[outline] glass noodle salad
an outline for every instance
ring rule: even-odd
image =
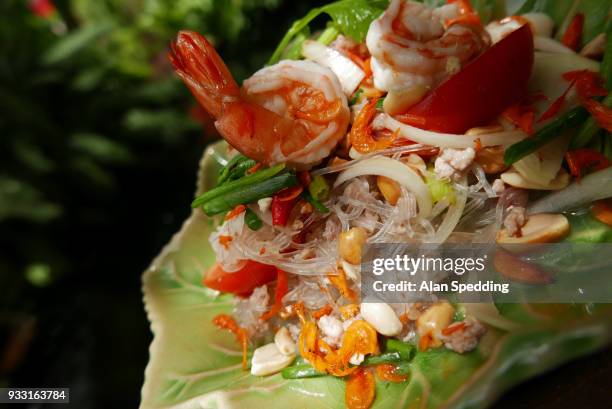
[[[181,31],[172,45],[170,62],[200,104],[214,119],[216,128],[228,144],[228,157],[218,176],[216,186],[195,198],[192,205],[218,223],[209,240],[217,262],[204,272],[203,284],[211,289],[235,295],[233,313],[216,315],[214,325],[234,333],[243,351],[243,369],[258,377],[280,373],[285,380],[329,376],[345,379],[345,403],[348,408],[369,408],[377,398],[376,382],[403,383],[411,378],[410,362],[421,354],[442,348],[456,354],[470,354],[494,328],[473,308],[443,300],[432,303],[360,303],[360,266],[363,246],[376,243],[552,243],[572,239],[574,219],[585,216],[612,227],[612,138],[612,39],[608,17],[590,20],[578,6],[568,10],[563,18],[540,11],[530,2],[513,11],[501,1],[477,2],[472,6],[468,0],[441,2],[343,0],[312,10],[305,18],[294,23],[266,66],[238,85],[210,41],[193,31]],[[309,24],[322,14],[331,19],[325,29],[311,31]]]

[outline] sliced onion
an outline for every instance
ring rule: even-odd
[[[556,212],[573,209],[583,205],[591,203],[594,201],[612,197],[612,167],[590,174],[580,180],[573,183],[566,188],[551,194],[541,199],[528,208],[528,213]]]
[[[539,51],[555,53],[574,54],[576,53],[572,50],[554,39],[542,36],[534,36],[534,48]]]
[[[303,43],[302,50],[303,56],[331,69],[338,78],[345,94],[352,95],[361,82],[365,77],[364,71],[355,63],[351,59],[334,49],[312,40],[307,40]]]
[[[375,120],[373,125],[394,131],[399,130],[399,136],[406,139],[419,143],[438,147],[453,148],[462,148],[475,147],[478,138],[482,147],[501,145],[508,145],[513,144],[523,139],[527,136],[524,132],[517,130],[490,133],[475,135],[453,134],[435,132],[425,130],[408,125],[398,121],[386,114],[380,114]]]
[[[569,143],[569,136],[564,136],[549,143],[541,148],[537,151],[521,159],[513,164],[516,171],[524,178],[534,183],[546,186],[556,177],[560,170],[567,147]]]
[[[420,152],[427,149],[435,150],[437,148],[431,147],[427,147],[420,144],[414,144],[412,145],[408,145],[390,148],[362,155],[357,159],[340,164],[317,169],[311,172],[312,176],[322,175],[339,172],[353,166],[360,161],[373,157],[383,155],[397,155]]]
[[[379,156],[361,161],[343,171],[338,177],[334,185],[336,187],[348,180],[359,176],[370,175],[375,175],[384,176],[394,180],[405,187],[415,195],[418,205],[420,218],[425,218],[430,215],[432,208],[432,199],[428,188],[419,175],[409,167],[401,162],[387,157]]]

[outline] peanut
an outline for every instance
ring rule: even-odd
[[[339,240],[339,252],[342,258],[349,263],[357,265],[361,263],[362,247],[367,239],[367,234],[364,228],[360,227],[353,227],[347,231],[340,233]]]

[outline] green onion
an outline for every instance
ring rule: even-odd
[[[196,208],[213,199],[231,192],[269,179],[276,175],[284,169],[285,165],[283,163],[270,168],[261,170],[252,174],[224,184],[204,193],[195,199],[192,203],[192,207]]]
[[[282,370],[281,374],[284,379],[296,379],[318,377],[325,376],[326,374],[318,371],[309,364],[295,364]],[[386,352],[380,355],[372,356],[367,356],[362,363],[363,366],[371,366],[390,363],[395,364],[399,367],[402,364],[408,362],[403,361],[403,356],[409,356],[397,351],[392,351],[390,352]],[[403,343],[397,341],[401,344],[405,344]]]
[[[247,208],[245,214],[245,222],[250,229],[254,231],[258,230],[262,227],[263,223],[262,221],[256,213],[251,210],[252,209]]]
[[[565,131],[578,125],[588,118],[588,113],[583,107],[576,107],[553,121],[541,129],[532,136],[510,146],[506,151],[504,157],[504,161],[506,165],[511,165],[526,156],[536,151],[553,140],[563,135]]]
[[[395,363],[403,359],[401,355],[398,351],[389,351],[391,352],[386,352],[379,355],[368,356],[363,360],[363,365],[369,366],[382,364],[389,363]]]
[[[297,177],[292,173],[282,173],[271,178],[255,183],[245,185],[243,184],[236,188],[230,190],[221,195],[216,195],[211,199],[205,202],[202,207],[205,213],[210,216],[218,214],[231,209],[240,204],[251,203],[263,198],[269,197],[281,189],[297,185],[298,183]],[[241,182],[257,174],[242,178],[234,182],[230,182],[218,188],[221,189],[235,182]]]
[[[410,372],[410,367],[411,363],[408,361],[401,361],[396,364],[395,374],[400,375],[408,375]]]
[[[416,353],[416,349],[413,344],[407,343],[394,339],[390,338],[386,340],[386,347],[387,351],[397,351],[400,355],[402,360],[410,361]]]
[[[306,364],[300,365],[295,365],[284,368],[281,372],[282,377],[285,379],[297,379],[319,377],[324,376],[327,374],[318,371],[310,365]]]
[[[606,33],[606,45],[603,60],[600,66],[600,73],[604,80],[604,85],[608,91],[612,91],[612,23],[610,24]],[[595,137],[600,128],[594,118],[590,117],[585,123],[580,130],[572,139],[570,145],[570,149],[576,149],[584,147]],[[601,102],[607,107],[612,107],[612,92]]]
[[[322,213],[328,213],[329,209],[322,203],[318,200],[312,197],[312,195],[307,191],[303,191],[303,196],[306,200],[308,202],[319,212]]]
[[[339,32],[334,26],[330,25],[320,34],[321,35],[317,38],[317,42],[322,43],[320,44],[328,45],[333,41],[336,39],[339,34]]]
[[[600,127],[592,116],[589,117],[580,130],[573,138],[571,142],[570,149],[576,149],[581,148],[585,146],[590,142],[600,129]],[[612,107],[612,93],[610,93],[601,103],[607,107]]]
[[[248,159],[238,163],[229,173],[228,177],[226,181],[232,181],[244,177],[247,171],[257,164],[256,160]]]
[[[379,98],[377,101],[376,105],[376,109],[380,111],[383,111],[384,98]]]
[[[363,89],[361,88],[359,88],[349,102],[349,105],[354,105],[358,103],[362,94],[363,94]]]
[[[222,183],[228,179],[230,172],[236,165],[242,161],[249,159],[243,155],[239,154],[231,158],[227,163],[219,172],[218,185],[222,184]]]
[[[326,200],[329,196],[330,188],[328,183],[324,177],[320,175],[313,177],[311,182],[308,186],[308,190],[312,197],[318,201],[322,201]]]

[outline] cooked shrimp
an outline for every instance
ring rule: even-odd
[[[220,133],[232,146],[245,155],[267,165],[282,163],[301,169],[310,167],[328,155],[345,134],[349,123],[350,114],[347,101],[337,77],[329,69],[311,61],[285,61],[262,69],[245,81],[240,89],[226,66],[211,44],[202,36],[194,32],[182,31],[172,46],[170,57],[176,71],[190,89],[201,105],[216,119],[215,126]]]
[[[392,0],[386,11],[370,25],[366,40],[367,47],[372,56],[371,64],[376,88],[387,91],[408,88],[415,85],[434,86],[482,52],[489,44],[488,36],[477,20],[466,18],[470,11],[466,11],[455,2],[438,8],[431,8],[421,3],[402,0]]]

